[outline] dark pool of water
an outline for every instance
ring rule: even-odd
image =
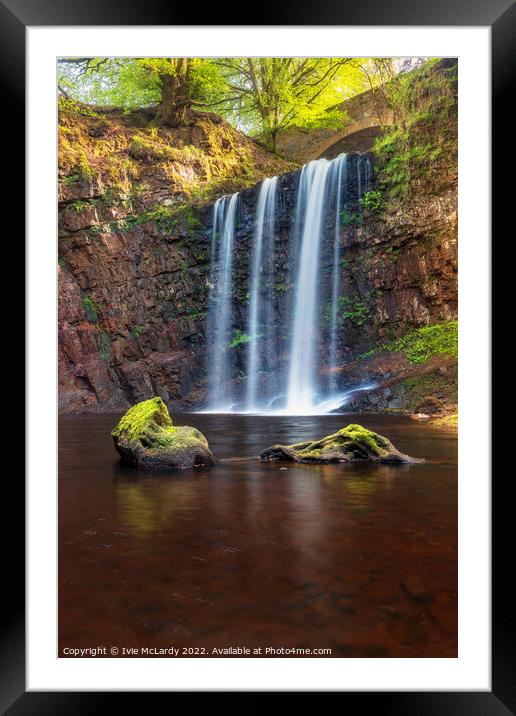
[[[403,417],[377,416],[269,417],[204,415],[173,416],[176,424],[191,424],[203,431],[220,463],[213,468],[155,475],[136,472],[120,466],[109,434],[118,415],[61,417],[59,429],[59,654],[65,647],[82,648],[100,646],[124,648],[197,648],[212,657],[212,648],[244,647],[265,647],[330,648],[332,657],[452,657],[457,655],[457,443],[455,435]],[[328,434],[351,422],[359,422],[389,437],[402,452],[427,459],[425,464],[402,466],[344,465],[289,465],[281,472],[279,463],[261,464],[252,457],[274,442],[295,442]]]

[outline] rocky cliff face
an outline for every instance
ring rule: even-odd
[[[280,173],[276,209],[275,326],[280,335],[292,308],[295,258],[294,225],[298,173],[221,124],[201,127],[196,139],[189,127],[188,136],[146,135],[144,130],[121,117],[87,117],[68,112],[63,118],[65,142],[76,141],[61,151],[59,267],[59,405],[62,412],[119,409],[154,395],[185,409],[202,406],[206,398],[206,323],[212,215],[211,195],[252,185],[241,192],[235,247],[233,329],[245,331],[248,311],[249,268],[260,177]],[[419,327],[451,321],[457,317],[457,252],[456,161],[450,152],[431,160],[431,172],[425,163],[413,166],[403,191],[390,192],[393,184],[384,178],[390,159],[376,154],[377,180],[368,207],[358,205],[355,186],[350,186],[350,207],[344,219],[340,238],[342,265],[338,380],[345,389],[373,382],[377,390],[357,395],[350,407],[357,410],[392,409],[433,413],[452,412],[456,403],[456,360],[443,353],[421,364],[412,364],[403,351],[383,350],[383,346]],[[324,307],[330,295],[333,233],[329,226],[321,258],[322,312],[319,340],[322,355],[328,336]],[[245,369],[247,347],[243,344],[232,351],[238,374]],[[288,356],[289,337],[285,335],[275,371],[284,370]],[[107,144],[103,155],[93,153],[99,131]],[[234,173],[228,185],[215,175],[227,176],[228,163]],[[122,184],[112,166],[116,156],[115,167],[125,166]],[[243,162],[247,169],[242,178],[237,165]],[[217,165],[217,152],[222,152],[224,166]],[[175,152],[157,159],[170,146]],[[457,136],[447,138],[453,146]]]
[[[207,283],[209,237],[201,219],[209,213],[210,197],[251,184],[266,176],[288,170],[289,164],[266,152],[218,118],[203,114],[193,127],[158,130],[149,126],[145,113],[98,112],[78,105],[61,109],[59,123],[59,407],[61,411],[114,410],[155,394],[167,401],[196,402],[194,388],[203,377],[202,352]]]

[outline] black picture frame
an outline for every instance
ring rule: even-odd
[[[493,135],[492,168],[495,187],[492,193],[493,234],[507,207],[511,206],[511,183],[502,181],[503,166],[507,159],[506,142],[513,73],[512,53],[515,46],[516,8],[509,0],[436,0],[432,2],[397,0],[382,3],[376,0],[337,4],[331,0],[320,0],[316,5],[298,0],[255,9],[251,24],[282,25],[490,26],[492,34],[492,125]],[[0,56],[4,133],[5,142],[16,149],[15,161],[9,163],[8,182],[4,196],[10,214],[17,216],[16,240],[22,249],[21,235],[25,211],[22,187],[25,183],[23,153],[24,142],[25,32],[26,26],[93,25],[189,25],[199,11],[184,5],[177,6],[156,0],[90,0],[86,3],[75,0],[0,0]],[[500,716],[516,712],[515,610],[513,593],[506,580],[510,579],[512,556],[506,551],[513,541],[512,501],[509,495],[511,476],[503,474],[493,485],[492,497],[493,515],[492,544],[493,586],[492,609],[492,691],[432,692],[342,692],[343,705],[364,707],[399,716],[439,715]],[[0,687],[0,710],[15,716],[22,714],[46,714],[97,713],[113,709],[113,699],[121,696],[111,692],[25,692],[24,485],[18,470],[9,480],[7,502],[13,521],[3,542],[14,561],[3,589],[4,604],[0,640],[0,661],[2,668]],[[227,1],[222,14],[219,5],[202,9],[203,25],[216,25],[230,18],[238,18],[242,24],[241,4],[237,12]],[[139,703],[149,711],[158,695],[168,699],[175,694],[130,693],[132,709]],[[510,286],[509,266],[506,262],[497,279]],[[493,303],[493,316],[502,304]]]

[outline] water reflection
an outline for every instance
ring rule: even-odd
[[[361,416],[359,422],[388,436],[401,451],[428,459],[425,464],[399,466],[377,465],[288,465],[284,472],[277,463],[260,464],[256,455],[273,442],[294,442],[331,433],[358,418],[332,415],[314,418],[191,415],[174,419],[201,428],[221,462],[210,469],[157,475],[139,474],[119,465],[109,435],[117,416],[69,417],[60,422],[59,539],[60,644],[95,645],[99,639],[129,645],[165,646],[169,643],[199,646],[250,645],[329,646],[335,656],[456,656],[457,561],[456,556],[456,441],[454,436],[402,418]]]

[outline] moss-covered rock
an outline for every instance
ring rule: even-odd
[[[261,461],[284,460],[305,463],[321,463],[340,462],[347,463],[359,461],[366,461],[388,463],[414,463],[423,461],[399,452],[388,439],[357,424],[351,424],[333,434],[316,441],[311,441],[290,445],[275,445],[263,451],[260,457]]]
[[[190,426],[173,426],[171,419],[166,406],[161,398],[156,397],[137,404],[128,410],[111,433],[116,449],[124,463],[143,469],[155,470],[177,468],[190,468],[203,465],[212,465],[215,461],[206,439],[200,431]]]

